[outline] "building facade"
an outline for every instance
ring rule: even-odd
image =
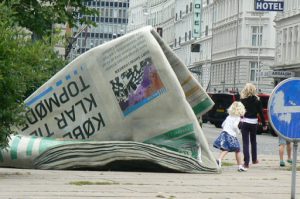
[[[213,13],[214,3],[213,5],[212,0],[205,0],[207,1],[202,1],[201,24],[201,32],[200,37],[195,39],[194,44],[198,44],[199,46],[199,53],[195,55],[196,57],[194,60],[192,68],[189,70],[193,71],[195,70],[199,71],[201,85],[207,90],[209,90],[211,83],[210,75],[212,74],[210,72],[212,60],[212,52],[213,36],[212,38]],[[198,52],[192,52],[194,53],[192,54],[196,53]]]
[[[173,50],[188,68],[193,71],[194,75],[201,84],[202,78],[201,70],[197,67],[194,66],[194,63],[199,60],[200,49],[199,46],[193,45],[195,40],[201,36],[194,33],[194,22],[195,0],[186,0],[184,1],[180,0],[176,0],[175,3],[174,32],[175,30],[174,37],[174,41]],[[201,13],[199,13],[200,17],[201,19]],[[199,25],[201,26],[201,20]],[[201,8],[201,3],[200,6]]]
[[[213,0],[212,5],[212,32],[212,40],[210,78],[210,82],[208,91],[213,92],[228,92],[226,91],[240,92],[244,85],[248,82],[255,84],[260,92],[269,93],[273,90],[273,79],[268,77],[262,78],[260,75],[261,71],[270,69],[274,62],[275,38],[275,32],[273,20],[276,13],[257,11],[254,10],[254,0]]]
[[[293,76],[300,76],[300,0],[284,0],[284,11],[277,13],[275,18],[276,28],[276,40],[275,63],[272,69],[278,71],[288,72],[289,73],[275,74],[274,77],[275,81],[275,85],[284,79]]]
[[[254,0],[163,0],[149,1],[145,0],[138,6],[133,8],[134,12],[130,9],[129,13],[133,13],[131,19],[138,18],[132,29],[135,29],[147,24],[156,27],[164,26],[164,34],[166,29],[163,24],[167,23],[170,31],[167,36],[163,35],[163,39],[167,41],[174,51],[195,76],[204,88],[210,92],[238,92],[244,87],[245,83],[250,82],[255,84],[261,92],[270,93],[273,88],[274,81],[272,77],[262,76],[261,73],[269,70],[274,65],[275,45],[275,31],[274,24],[275,12],[269,12],[255,11],[254,6]],[[169,18],[160,17],[169,12],[162,6],[167,4],[174,9],[174,13],[170,12]],[[199,5],[201,6],[200,21],[196,23],[195,18]],[[194,35],[195,24],[200,25],[200,34]],[[130,2],[137,2],[131,6],[138,5],[138,1],[134,0]],[[145,22],[139,21],[141,18]]]
[[[129,32],[147,25],[150,25],[155,28],[167,44],[172,47],[174,40],[174,4],[175,0],[130,0],[130,6],[128,12],[128,30]]]
[[[89,17],[98,25],[95,27],[80,26],[77,28],[73,28],[70,32],[72,40],[68,42],[70,43],[70,50],[69,55],[67,55],[70,60],[72,60],[81,54],[85,52],[94,47],[118,37],[123,35],[127,32],[128,16],[129,0],[91,0],[84,3],[89,7],[97,9],[100,12],[99,17],[83,16],[79,16],[79,18],[84,17]]]

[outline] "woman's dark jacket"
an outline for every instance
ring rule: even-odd
[[[255,96],[249,96],[249,97],[242,99],[241,100],[241,101],[245,107],[246,111],[245,115],[244,116],[245,118],[256,119],[257,117],[257,115],[258,113],[261,119],[262,125],[264,126],[266,125],[264,116],[263,115],[263,110],[261,101]]]

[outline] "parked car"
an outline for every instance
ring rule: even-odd
[[[215,104],[212,108],[212,109],[202,116],[202,122],[204,123],[209,122],[213,124],[218,128],[220,128],[223,122],[226,118],[228,115],[227,110],[231,104],[235,101],[239,101],[241,96],[237,93],[208,93],[214,102]],[[258,95],[262,103],[263,111],[263,113],[266,123],[268,127],[267,131],[263,131],[261,120],[259,116],[258,117],[258,129],[257,134],[268,133],[272,134],[273,136],[277,136],[277,135],[271,126],[269,122],[268,113],[268,102],[270,95],[268,94],[264,94],[260,93]]]
[[[261,121],[260,116],[258,116],[258,127],[257,134],[268,133],[272,134],[273,136],[277,136],[277,135],[273,129],[269,122],[268,111],[268,102],[270,95],[268,94],[263,94],[261,93],[257,95],[259,96],[261,103],[262,101],[263,113],[265,120],[266,124],[268,127],[267,131],[265,132],[263,131],[263,127]]]
[[[240,97],[238,93],[209,93],[210,96],[214,102],[215,103],[211,110],[202,116],[202,120],[205,124],[205,122],[209,122],[213,124],[218,128],[221,128],[221,125],[228,115],[227,110],[231,104],[235,101],[239,101],[240,99]]]

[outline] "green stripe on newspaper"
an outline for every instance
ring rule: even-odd
[[[169,131],[160,135],[156,136],[144,141],[144,143],[151,144],[177,152],[196,158],[198,157],[198,148],[195,134],[193,124],[189,124],[179,128]]]
[[[11,154],[11,158],[12,160],[16,160],[17,158],[18,148],[21,138],[19,136],[15,136],[13,139],[11,146],[11,152],[10,150]]]
[[[196,115],[203,112],[205,110],[212,105],[213,105],[212,101],[208,98],[205,99],[205,100],[199,103],[193,107],[193,110]]]
[[[26,153],[27,156],[31,156],[32,154],[33,145],[37,137],[32,136],[31,138],[30,136],[29,144],[28,142]]]

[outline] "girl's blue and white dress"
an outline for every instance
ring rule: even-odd
[[[236,134],[241,132],[240,131],[238,127],[238,125],[240,121],[240,117],[238,116],[233,116],[229,115],[225,120],[222,125],[223,130],[222,131],[218,137],[214,142],[213,146],[218,149],[230,152],[239,152],[240,150],[240,145],[238,140],[236,136],[238,135]]]

